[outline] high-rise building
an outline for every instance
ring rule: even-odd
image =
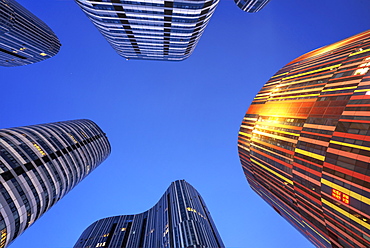
[[[0,129],[0,247],[5,247],[10,243],[92,171],[110,154],[110,145],[104,132],[93,122],[89,120],[73,120],[46,124],[4,129]]]
[[[253,101],[243,120],[240,130],[238,146],[240,158],[244,172],[252,189],[317,247],[370,247],[370,94],[370,30],[302,55],[288,64],[276,73],[262,88]]]
[[[89,18],[118,54],[128,59],[140,59],[159,60],[178,61],[186,59],[190,56],[204,31],[219,1],[220,0],[175,0],[153,1],[140,0],[134,1],[108,0],[103,1],[101,0],[75,0]]]
[[[44,60],[54,56],[59,50],[61,45],[58,39],[51,29],[42,21],[14,0],[0,0],[0,65],[10,67],[30,64]]]
[[[116,247],[129,248],[140,248],[145,247],[150,248],[154,247],[159,248],[169,247],[170,248],[193,247],[214,248],[222,248],[224,245],[204,201],[198,192],[188,183],[184,179],[173,182],[155,206],[145,212],[134,215],[124,215],[105,218],[97,221],[90,225],[82,234],[73,248],[97,247],[118,248]]]
[[[234,1],[238,7],[244,11],[252,13],[260,11],[261,9],[265,7],[265,5],[271,0],[234,0]]]

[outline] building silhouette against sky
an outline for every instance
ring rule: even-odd
[[[4,247],[9,244],[44,213],[67,193],[101,163],[110,153],[111,148],[105,133],[93,122],[89,120],[73,120],[46,124],[4,129],[0,129],[0,243],[0,247]]]
[[[244,11],[253,13],[256,12],[260,11],[261,9],[265,7],[265,5],[271,0],[234,0],[234,1],[238,7]]]
[[[253,101],[243,120],[239,134],[239,153],[244,172],[251,187],[282,216],[318,247],[370,247],[370,94],[370,30],[303,55],[289,63],[275,74],[262,88]]]
[[[156,247],[158,248],[163,247],[176,248],[187,247],[222,248],[224,245],[204,201],[198,192],[188,183],[184,180],[179,180],[172,183],[156,205],[147,211],[136,215],[124,215],[105,218],[97,221],[90,225],[82,234],[73,248],[97,247],[124,248],[146,247],[149,248]]]
[[[9,67],[16,66],[25,65],[45,60],[57,54],[61,45],[58,39],[51,29],[42,21],[14,0],[0,0],[0,65]]]
[[[142,1],[144,0],[130,1],[111,0],[103,1],[75,0],[89,18],[118,54],[128,59],[141,59],[178,61],[186,59],[190,56],[204,31],[219,1],[220,0],[195,0],[189,1],[185,0],[167,1]]]

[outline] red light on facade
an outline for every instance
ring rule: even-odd
[[[348,205],[350,202],[350,196],[341,192],[341,191],[334,189],[332,189],[332,197]]]
[[[350,196],[346,194],[343,193],[342,196],[342,202],[348,205],[350,202]]]
[[[332,196],[338,200],[342,200],[342,192],[339,191],[335,189],[332,189]]]

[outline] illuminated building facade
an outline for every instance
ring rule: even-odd
[[[186,59],[190,56],[204,31],[219,1],[220,0],[175,0],[153,1],[140,0],[134,1],[108,0],[75,0],[89,18],[118,54],[128,59],[143,59],[156,60],[179,61]]]
[[[203,199],[195,189],[183,179],[173,182],[155,206],[145,212],[134,215],[124,215],[105,218],[97,221],[92,224],[84,231],[73,248],[97,247],[118,248],[116,247],[127,248],[150,248],[154,247],[159,248],[167,247],[172,248],[192,247],[215,248],[220,248],[224,247],[223,243]]]
[[[261,9],[265,7],[265,5],[271,0],[234,0],[234,1],[238,7],[244,11],[252,13],[260,11]]]
[[[89,120],[73,120],[46,124],[4,129],[0,129],[0,247],[5,247],[10,243],[50,208],[93,170],[110,154],[110,145],[106,136],[96,124]]]
[[[57,54],[61,45],[58,39],[51,29],[42,21],[14,0],[0,0],[0,65],[8,67],[25,65],[45,60]]]
[[[310,52],[292,61],[276,73],[262,88],[253,101],[243,120],[240,130],[238,144],[240,158],[244,172],[252,189],[256,192],[282,216],[318,247],[370,247],[370,71],[370,30],[336,43]]]

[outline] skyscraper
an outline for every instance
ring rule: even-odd
[[[106,136],[96,124],[89,120],[73,120],[46,124],[4,129],[0,129],[0,247],[4,247],[9,244],[36,220],[67,193],[101,163],[110,154],[110,145]]]
[[[184,0],[146,1],[142,0],[132,1],[110,0],[103,1],[75,0],[89,18],[118,54],[128,59],[141,59],[179,61],[188,58],[192,53],[212,15],[219,1],[220,0]]]
[[[97,221],[90,225],[82,234],[75,245],[75,248],[90,247],[129,248],[142,247],[153,248],[168,247],[172,248],[183,247],[223,248],[224,246],[209,212],[202,198],[194,188],[183,179],[173,182],[155,206],[145,212],[134,215],[124,215],[105,218]]]
[[[253,101],[243,120],[239,134],[239,153],[244,172],[252,189],[257,193],[281,215],[317,247],[370,247],[370,81],[370,30],[302,55],[288,64],[276,73],[262,88]]]
[[[61,45],[58,39],[51,29],[42,21],[14,0],[0,0],[0,65],[10,67],[30,64],[44,60],[54,56],[59,50]]]
[[[261,9],[265,7],[265,5],[271,0],[234,0],[234,1],[238,7],[244,11],[252,13],[260,11]]]

